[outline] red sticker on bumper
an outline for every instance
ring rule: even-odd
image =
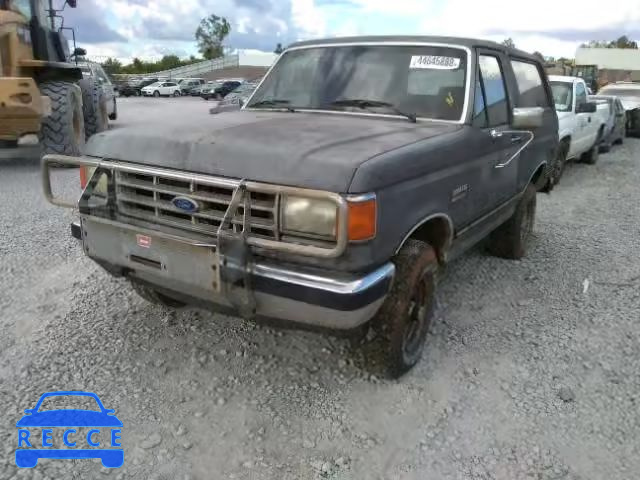
[[[138,246],[145,248],[150,248],[152,240],[151,237],[144,235],[137,234],[136,237]]]

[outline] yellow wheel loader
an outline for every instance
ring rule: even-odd
[[[60,28],[55,28],[55,20],[61,10],[54,10],[51,0],[0,0],[0,148],[8,149],[20,156],[20,147],[30,146],[40,153],[53,153],[76,155],[82,153],[85,137],[83,112],[82,71],[69,58],[86,53],[80,48],[70,54],[68,43]],[[65,5],[75,9],[76,0],[66,0]]]

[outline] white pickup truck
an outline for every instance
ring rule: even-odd
[[[556,185],[559,181],[565,165],[568,160],[580,158],[586,163],[593,164],[597,162],[599,151],[599,145],[602,138],[607,116],[605,112],[599,112],[597,108],[605,108],[605,105],[599,106],[588,98],[587,87],[583,79],[576,77],[551,75],[549,78],[559,122],[559,135],[560,143],[555,165],[550,175],[551,181]]]

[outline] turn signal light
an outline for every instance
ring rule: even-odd
[[[351,241],[360,241],[369,240],[375,237],[376,233],[377,213],[376,198],[372,198],[362,201],[348,201],[348,239]]]

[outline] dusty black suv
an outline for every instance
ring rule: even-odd
[[[45,156],[43,163],[45,194],[55,204],[80,208],[79,224],[73,229],[88,256],[112,274],[129,278],[136,291],[145,299],[173,307],[194,304],[238,312],[247,317],[269,317],[309,326],[348,330],[370,325],[378,332],[372,352],[382,353],[391,374],[398,376],[412,367],[420,358],[433,314],[435,275],[444,264],[487,236],[490,251],[505,258],[522,258],[534,225],[537,191],[547,182],[546,165],[556,155],[558,126],[550,89],[541,64],[534,56],[487,41],[437,37],[361,37],[302,42],[289,47],[240,111],[188,120],[171,118],[98,134],[90,139],[85,157]],[[48,179],[50,163],[80,164],[84,189],[77,206],[53,197]]]

